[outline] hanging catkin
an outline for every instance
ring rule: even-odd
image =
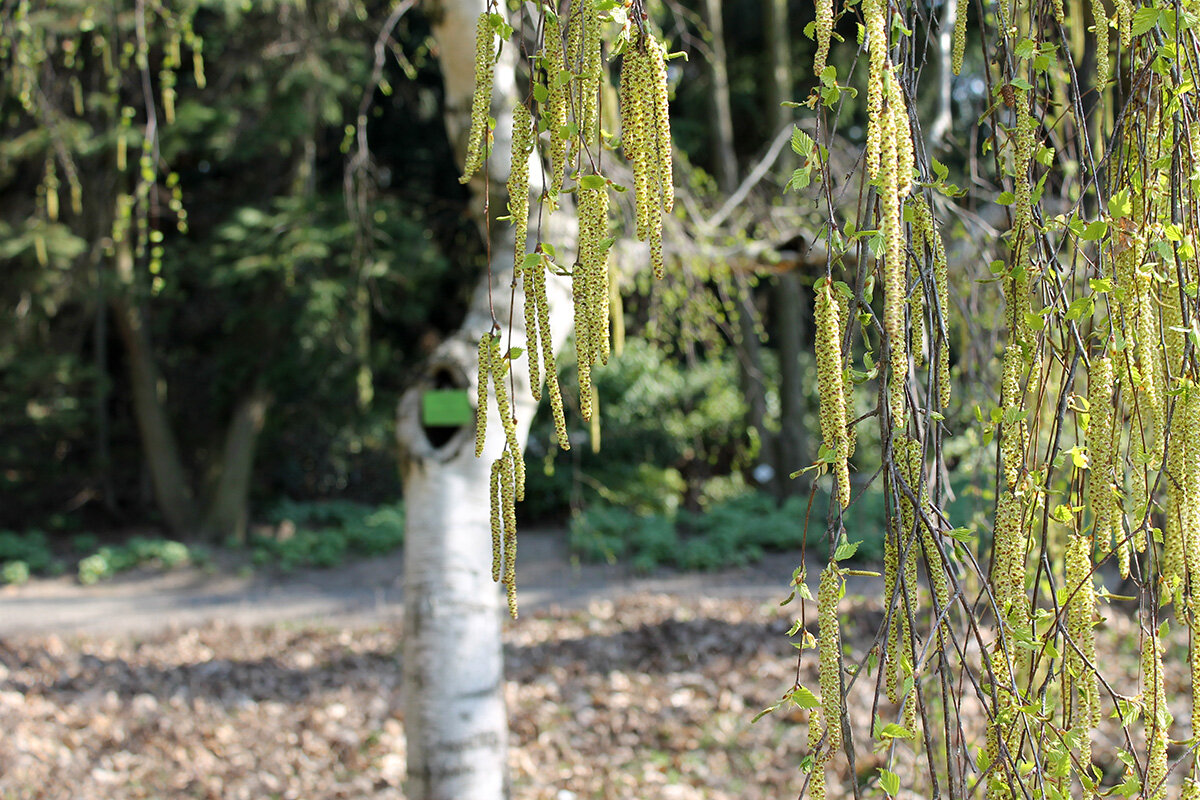
[[[1001,405],[1003,417],[1000,433],[1000,443],[1005,484],[1010,489],[1015,487],[1024,465],[1024,456],[1028,435],[1023,402],[1024,394],[1021,381],[1024,363],[1020,346],[1010,344],[1005,350],[1002,363]]]
[[[841,653],[841,643],[837,609],[842,589],[840,572],[835,562],[830,562],[822,572],[818,587],[818,639],[819,679],[821,694],[821,715],[823,726],[827,732],[826,755],[819,761],[827,761],[840,749],[842,740],[841,720],[842,716],[842,697],[840,663]]]
[[[834,5],[833,0],[815,0],[815,29],[816,53],[814,60],[813,75],[819,77],[824,70],[829,51],[834,25]]]
[[[1090,729],[1099,723],[1099,687],[1096,671],[1096,651],[1093,621],[1095,610],[1095,597],[1092,579],[1093,566],[1089,538],[1072,533],[1069,538],[1065,558],[1065,587],[1068,594],[1067,617],[1067,633],[1072,641],[1066,646],[1064,674],[1073,682],[1076,689],[1079,713],[1074,721],[1084,731],[1080,741],[1081,752],[1090,753]]]
[[[952,57],[952,71],[954,75],[960,75],[965,53],[968,12],[968,3],[964,0],[958,0],[956,7],[956,13],[953,32]]]
[[[854,383],[848,364],[843,372],[843,387],[845,414],[847,421],[847,458],[853,458],[856,449],[857,429],[855,424]],[[837,290],[834,294],[838,307],[838,317],[841,335],[845,337],[849,335],[851,324],[851,297],[846,293]]]
[[[538,343],[537,295],[530,270],[525,264],[529,213],[529,161],[534,148],[534,130],[530,110],[521,102],[514,107],[511,161],[507,190],[509,198],[509,211],[514,227],[514,273],[523,277],[524,297],[524,318],[527,338],[526,349],[531,391],[536,400],[540,400],[541,382],[538,360],[535,356]]]
[[[1090,416],[1087,437],[1090,464],[1089,473],[1089,501],[1092,507],[1095,528],[1094,537],[1099,546],[1105,549],[1114,539],[1114,527],[1118,538],[1122,538],[1117,523],[1119,508],[1112,493],[1112,484],[1115,459],[1113,436],[1113,401],[1114,381],[1112,360],[1106,356],[1097,356],[1092,359],[1089,375],[1088,396]],[[1128,565],[1127,544],[1121,543],[1127,554],[1120,563]]]
[[[673,207],[673,182],[667,82],[663,47],[651,36],[645,35],[630,43],[623,55],[620,91],[623,147],[633,169],[635,197],[637,238],[650,244],[651,262],[656,278],[663,278],[664,268],[662,245],[662,214]]]
[[[850,498],[848,463],[850,444],[846,415],[846,399],[841,351],[842,338],[839,317],[830,280],[824,279],[817,288],[814,313],[817,339],[817,375],[821,429],[825,447],[833,458],[832,469],[836,477],[836,495],[841,508],[848,506]]]
[[[476,431],[475,454],[477,458],[482,456],[486,438],[488,383],[491,372],[491,333],[486,333],[481,337],[478,347],[478,373],[476,407]]]
[[[571,74],[565,67],[561,27],[558,15],[547,11],[545,18],[542,63],[547,83],[547,99],[544,109],[545,126],[548,132],[550,141],[550,166],[548,191],[552,194],[557,193],[561,186],[567,161],[568,144],[570,140],[567,125],[570,107],[570,90]]]
[[[881,140],[878,169],[879,181],[880,222],[883,234],[885,249],[883,264],[884,317],[883,325],[889,351],[888,404],[893,429],[903,430],[904,426],[905,407],[904,386],[907,376],[907,337],[905,331],[905,312],[907,254],[901,211],[900,179],[894,114],[881,114],[884,127],[880,135]],[[889,70],[887,80],[894,79]]]
[[[886,5],[883,0],[863,0],[862,9],[865,25],[865,38],[869,59],[869,73],[867,85],[868,99],[868,109],[866,155],[866,169],[872,180],[878,177],[885,128],[891,122],[884,112],[884,85],[887,60],[888,40],[886,23],[887,17]]]
[[[1167,772],[1167,758],[1168,732],[1170,715],[1165,701],[1164,672],[1162,659],[1163,649],[1156,632],[1150,632],[1144,636],[1141,659],[1143,716],[1145,723],[1145,735],[1148,748],[1146,782],[1141,796],[1147,800],[1162,800],[1166,795],[1164,784]]]
[[[466,184],[482,165],[487,147],[487,131],[494,75],[496,37],[491,24],[491,15],[486,12],[481,14],[477,23],[475,62],[475,89],[472,101],[471,122],[467,144],[467,153],[463,173],[459,180]]]
[[[518,453],[507,449],[502,457],[502,471],[501,487],[504,528],[504,562],[503,581],[506,588],[507,602],[511,618],[516,619],[518,615],[516,596],[515,565],[516,553],[516,528],[515,503],[519,499],[514,489],[518,482],[516,465],[523,461]]]

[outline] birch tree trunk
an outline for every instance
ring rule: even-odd
[[[497,800],[507,796],[507,719],[504,705],[500,590],[491,577],[489,467],[505,446],[495,402],[489,403],[488,440],[483,456],[475,458],[473,424],[454,429],[427,429],[421,423],[421,396],[424,389],[458,387],[485,401],[486,393],[477,387],[477,341],[493,327],[493,313],[503,332],[502,349],[526,346],[520,292],[512,291],[514,242],[508,223],[492,223],[491,301],[486,277],[477,288],[462,328],[433,353],[420,384],[402,398],[397,423],[406,511],[403,693],[408,759],[407,797],[411,800]],[[462,153],[474,84],[474,23],[485,7],[483,0],[444,0],[432,12],[445,85],[447,130]],[[507,207],[503,193],[511,152],[512,104],[517,96],[514,47],[507,45],[496,70],[492,114],[497,120],[494,149],[489,159],[493,211]],[[570,290],[562,278],[547,276],[553,340],[556,350],[565,342],[572,322]],[[513,363],[514,397],[518,439],[523,449],[536,405],[531,396],[524,356]],[[563,250],[573,250],[576,236],[574,216],[566,208],[552,215],[546,233]],[[473,183],[477,209],[483,210],[483,176]],[[531,167],[532,184],[543,170]],[[530,187],[535,198],[541,187]]]

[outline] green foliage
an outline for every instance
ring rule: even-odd
[[[97,537],[88,533],[73,537],[69,551],[76,554],[88,554],[78,559],[77,574],[81,584],[92,584],[121,572],[140,567],[170,569],[204,560],[207,555],[180,542],[160,538],[132,537],[123,544],[99,546]],[[26,532],[0,531],[0,578],[4,583],[19,584],[26,582],[33,576],[58,574],[64,571],[66,550],[58,554],[46,532],[31,530]]]
[[[628,340],[624,352],[594,374],[593,381],[598,393],[603,440],[598,454],[589,447],[589,430],[575,417],[571,434],[574,449],[566,454],[547,446],[553,435],[548,413],[538,415],[527,452],[534,475],[540,458],[544,473],[527,488],[526,511],[534,516],[550,514],[572,502],[586,506],[596,502],[628,508],[640,514],[672,514],[689,498],[701,498],[711,480],[726,480],[750,458],[749,438],[745,426],[745,404],[738,387],[736,366],[729,354],[689,364],[670,356],[652,342]],[[566,397],[577,393],[574,363],[563,363],[560,375]]]
[[[80,560],[78,564],[77,572],[80,583],[90,585],[112,577],[116,574],[138,568],[152,568],[169,570],[206,558],[201,552],[178,541],[156,538],[133,537],[123,544],[101,547],[95,553]]]
[[[809,500],[793,496],[781,506],[764,493],[748,493],[725,501],[714,503],[703,514],[683,511],[674,514],[642,513],[598,502],[573,518],[568,535],[572,552],[585,561],[627,561],[636,571],[647,572],[662,566],[704,571],[746,565],[761,559],[765,553],[805,548],[805,522]],[[847,525],[862,533],[860,546],[851,560],[874,561],[882,557],[882,493],[868,493],[861,504],[852,508],[856,516],[847,515]],[[807,552],[822,557],[828,556],[828,543],[824,537],[824,510],[829,498],[820,496],[814,500],[814,519],[809,522]]]
[[[299,502],[284,500],[273,509],[269,517],[283,534],[272,537],[257,535],[251,538],[252,561],[257,565],[274,564],[286,572],[303,566],[333,567],[352,557],[379,556],[390,552],[402,545],[404,537],[404,508],[398,504],[375,508],[362,504],[347,501]]]
[[[39,530],[32,530],[25,533],[18,533],[11,531],[0,531],[0,564],[4,564],[6,582],[10,582],[7,577],[7,565],[19,561],[25,565],[24,571],[27,579],[29,573],[42,573],[48,571],[54,563],[54,555],[47,534]]]

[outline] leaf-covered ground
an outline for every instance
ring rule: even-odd
[[[19,637],[0,642],[0,799],[45,798],[245,798],[402,798],[406,747],[400,695],[399,623],[349,629],[290,624],[259,627],[212,623],[153,635]],[[515,798],[785,798],[799,795],[807,735],[806,710],[780,711],[752,724],[754,713],[779,698],[796,676],[796,652],[785,635],[797,606],[732,599],[690,599],[660,594],[641,594],[525,615],[505,629],[512,732],[511,769]],[[847,598],[844,619],[850,651],[862,654],[881,615],[877,600]],[[869,730],[872,684],[864,679],[851,690],[849,720],[858,731]],[[868,798],[881,796],[872,783],[884,756],[864,751],[854,766]],[[830,771],[829,797],[851,797],[848,765],[840,756]],[[1136,630],[1118,616],[1109,622],[1115,651],[1136,640]],[[909,779],[925,767],[902,752],[889,765]],[[966,729],[982,719],[969,702],[959,712]],[[1122,745],[1118,728],[1109,744],[1097,742],[1098,759]],[[815,688],[815,670],[808,655],[800,679]],[[1187,684],[1181,681],[1175,698],[1186,706]],[[1129,682],[1136,686],[1136,661],[1132,661]],[[1176,723],[1187,723],[1181,706]]]
[[[55,636],[9,640],[0,651],[0,798],[402,798],[405,747],[400,695],[399,625],[353,630],[303,626],[246,627],[214,624],[145,637],[67,638]],[[795,652],[784,635],[790,622],[771,607],[745,601],[687,601],[661,595],[642,595],[574,610],[546,611],[510,624],[506,632],[513,745],[511,763],[515,798],[780,797],[795,793],[806,728],[784,715],[750,724],[753,714],[791,685]]]

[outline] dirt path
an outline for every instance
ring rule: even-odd
[[[82,586],[69,576],[0,589],[0,636],[54,633],[152,633],[168,627],[191,627],[214,621],[243,625],[297,622],[368,624],[401,616],[403,607],[402,556],[398,553],[384,558],[356,561],[328,570],[301,570],[288,574],[270,574],[265,571],[239,576],[191,568],[165,573],[139,572],[93,586]],[[614,600],[640,593],[765,601],[782,599],[800,553],[771,554],[757,565],[712,573],[682,573],[664,569],[650,575],[636,575],[622,565],[574,564],[567,550],[565,532],[558,530],[531,530],[523,533],[519,574],[522,609],[533,611],[559,606],[583,606],[596,597]]]

